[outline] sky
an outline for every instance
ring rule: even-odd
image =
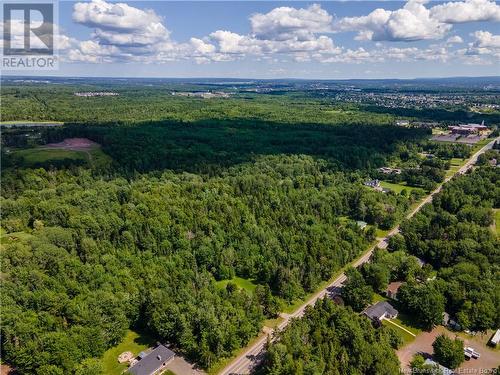
[[[105,0],[93,0],[88,2],[61,1],[58,5],[58,17],[56,45],[59,50],[59,66],[57,71],[30,73],[70,76],[135,77],[205,77],[339,79],[360,78],[403,78],[500,75],[500,3],[489,0],[466,0],[438,2],[429,2],[421,0],[397,1],[339,1],[317,2],[287,1],[141,1],[113,2]],[[21,72],[10,71],[5,74],[17,74]]]

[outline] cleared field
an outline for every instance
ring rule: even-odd
[[[408,186],[407,187],[406,182],[398,183],[393,183],[385,181],[381,181],[380,184],[382,188],[384,188],[389,189],[393,191],[397,194],[400,194],[404,189],[408,190],[408,192],[415,190],[415,191],[419,191],[423,193],[425,192],[423,188],[418,187],[414,187]]]
[[[95,146],[85,150],[73,150],[62,148],[48,148],[44,146],[35,148],[11,150],[12,155],[22,158],[22,165],[25,167],[30,167],[40,165],[44,165],[65,160],[72,160],[78,163],[87,163],[93,166],[105,166],[111,162],[111,158],[103,152],[99,146]]]
[[[250,280],[238,277],[234,277],[231,279],[227,280],[223,280],[216,282],[217,287],[221,289],[225,289],[228,283],[231,282],[237,285],[239,287],[238,288],[246,290],[249,294],[253,294],[254,291],[257,285],[255,284]]]
[[[102,357],[102,361],[104,369],[104,373],[108,375],[121,375],[128,367],[127,363],[120,364],[118,361],[118,356],[124,352],[129,351],[136,355],[154,345],[156,340],[146,335],[143,335],[131,330],[128,330],[125,337],[121,343],[114,347],[107,350]]]
[[[17,150],[13,152],[14,155],[22,157],[25,164],[27,166],[54,161],[68,159],[87,161],[88,159],[86,153],[82,151],[75,151],[60,149],[52,149],[35,148],[29,149]]]

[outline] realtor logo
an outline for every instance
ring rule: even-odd
[[[57,61],[54,55],[55,8],[55,3],[47,2],[19,3],[21,2],[5,2],[3,6],[3,46],[2,69],[8,69],[23,70],[54,69]]]

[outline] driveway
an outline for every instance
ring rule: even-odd
[[[176,355],[173,360],[167,365],[166,370],[170,370],[177,375],[206,375],[202,370],[196,368],[182,357]]]
[[[491,348],[486,345],[487,337],[483,340],[479,338],[468,338],[461,335],[458,337],[464,342],[464,346],[468,346],[472,347],[481,354],[481,358],[464,361],[456,372],[460,374],[482,374],[487,369],[497,368],[500,364],[500,352]],[[401,363],[401,367],[405,373],[409,369],[409,365],[412,359],[415,354],[421,354],[425,357],[431,357],[433,352],[432,344],[437,336],[444,334],[452,338],[457,337],[456,333],[452,332],[441,326],[435,328],[430,332],[423,332],[417,335],[414,341],[397,351],[397,355]]]

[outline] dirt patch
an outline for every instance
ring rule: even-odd
[[[14,375],[15,372],[14,371],[9,365],[5,364],[0,364],[0,374],[3,375]]]
[[[407,370],[412,359],[415,354],[420,354],[426,357],[431,357],[433,352],[432,344],[437,336],[444,334],[452,338],[458,337],[464,342],[464,346],[468,346],[472,347],[481,354],[481,358],[468,360],[463,362],[456,373],[471,374],[479,374],[486,369],[497,368],[500,364],[500,356],[498,352],[489,347],[484,343],[475,338],[467,338],[459,336],[443,327],[440,326],[435,328],[430,332],[421,332],[413,341],[396,352],[401,364],[402,370]]]
[[[58,143],[52,143],[44,145],[43,148],[55,149],[78,150],[86,150],[94,148],[100,145],[99,144],[90,140],[86,138],[68,138]]]

